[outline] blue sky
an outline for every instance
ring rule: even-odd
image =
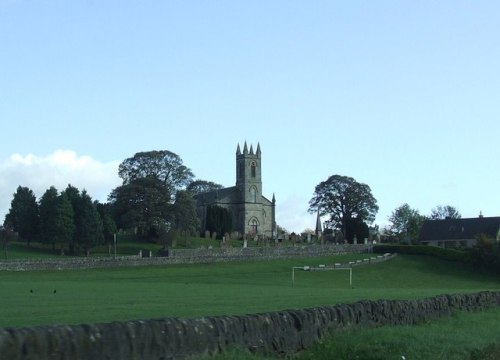
[[[137,152],[166,149],[177,153],[199,178],[231,186],[235,184],[235,154],[237,143],[261,144],[263,160],[263,189],[266,196],[277,195],[277,222],[292,232],[314,227],[314,217],[306,213],[315,186],[333,174],[347,175],[369,185],[380,207],[376,222],[383,227],[392,211],[405,202],[427,215],[437,205],[453,205],[466,217],[500,215],[497,194],[500,184],[499,156],[500,116],[500,2],[494,1],[126,1],[0,0],[0,216],[2,220],[18,185],[31,187],[39,197],[51,184],[62,190],[69,182],[102,202],[118,183],[117,164]]]

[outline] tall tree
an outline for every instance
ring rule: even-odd
[[[172,221],[172,207],[169,194],[165,189],[164,183],[155,178],[138,178],[113,190],[109,197],[109,201],[113,208],[114,217],[119,227],[123,229],[137,229],[139,234],[147,237],[155,233],[160,225]]]
[[[368,185],[361,183],[350,177],[338,175],[332,175],[326,180],[317,185],[313,196],[309,203],[309,213],[315,213],[319,210],[321,216],[329,216],[327,223],[328,227],[340,228],[345,238],[347,234],[347,224],[353,219],[357,218],[366,223],[372,223],[379,208],[376,199],[374,198]]]
[[[227,209],[218,205],[212,205],[207,207],[206,218],[206,227],[208,231],[212,232],[216,232],[218,237],[222,238],[226,232],[230,232],[232,229],[232,217],[230,211]]]
[[[216,190],[220,190],[224,188],[223,185],[215,183],[210,181],[202,180],[194,180],[196,181],[192,181],[187,187],[186,190],[190,192],[193,195],[195,195],[207,192]]]
[[[30,245],[30,241],[38,239],[39,229],[39,211],[36,197],[30,188],[18,186],[11,202],[11,207],[6,217],[4,224],[7,227],[11,227],[13,231],[17,232],[21,239],[27,242],[28,246]]]
[[[102,204],[95,200],[94,204],[100,216],[103,227],[103,235],[105,243],[110,247],[114,240],[114,236],[117,232],[117,227],[115,222],[112,216],[110,204]]]
[[[197,214],[195,201],[191,195],[190,191],[178,191],[176,195],[176,199],[173,208],[174,220],[175,226],[177,230],[186,231],[193,233],[199,229],[200,225],[200,221]]]
[[[80,247],[84,248],[83,249],[86,256],[91,248],[103,242],[103,224],[98,211],[91,198],[84,189],[81,194],[81,211],[77,223],[77,235],[76,239]]]
[[[426,220],[424,216],[420,215],[419,211],[410,207],[407,202],[394,210],[388,220],[392,223],[389,229],[389,233],[391,236],[396,238],[400,241],[410,241],[415,240],[418,236],[424,220]]]
[[[432,210],[430,217],[430,219],[435,220],[450,218],[453,219],[457,219],[461,218],[461,214],[460,213],[455,207],[448,205],[439,205],[433,209]]]
[[[167,150],[160,151],[137,152],[133,157],[127,159],[122,162],[119,167],[119,175],[123,180],[124,185],[129,184],[135,180],[143,178],[152,178],[156,179],[163,184],[166,192],[172,197],[174,196],[176,191],[188,185],[192,180],[194,176],[190,169],[184,165],[182,159],[176,154]]]
[[[52,186],[43,194],[40,200],[40,221],[41,237],[44,242],[52,245],[53,250],[55,250],[56,244],[60,245],[62,250],[65,244],[69,245],[73,238],[75,229],[74,220],[74,213],[72,205],[68,197],[65,193],[58,195],[58,192],[56,188]]]

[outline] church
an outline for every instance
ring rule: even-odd
[[[238,143],[236,153],[236,185],[231,187],[199,194],[194,197],[197,203],[197,209],[201,222],[201,229],[204,233],[206,229],[206,221],[207,207],[213,205],[217,205],[226,209],[230,212],[232,219],[232,233],[240,237],[246,235],[273,238],[276,234],[275,207],[276,201],[274,195],[271,201],[262,194],[262,154],[258,143],[255,153],[252,144],[248,150],[246,141],[242,152]]]

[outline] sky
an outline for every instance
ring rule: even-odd
[[[0,222],[8,211],[17,186],[28,186],[39,198],[50,185],[62,190],[69,184],[85,190],[95,199],[104,202],[111,190],[121,184],[117,168],[122,161],[140,151],[167,150],[177,153],[198,178],[230,186],[235,184],[235,156],[237,144],[261,145],[263,192],[269,199],[275,193],[277,223],[292,232],[315,227],[315,216],[306,212],[316,185],[335,174],[351,177],[369,186],[380,208],[374,223],[385,227],[392,212],[405,202],[426,216],[438,205],[453,205],[465,217],[500,216],[497,194],[500,184],[500,145],[500,1],[370,1],[272,1],[46,0],[0,0]]]

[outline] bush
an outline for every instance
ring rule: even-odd
[[[409,245],[387,244],[382,245],[376,245],[372,248],[374,253],[392,253],[416,255],[424,255],[431,256],[445,260],[452,261],[462,262],[467,263],[471,262],[471,256],[469,252],[460,250],[452,249],[446,249],[438,247],[433,246],[419,245]]]

